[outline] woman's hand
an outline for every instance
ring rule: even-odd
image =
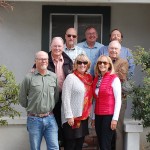
[[[112,120],[111,123],[111,128],[112,130],[116,130],[117,125],[117,121],[116,120]]]
[[[68,124],[71,126],[75,125],[74,124],[74,118],[68,118]]]

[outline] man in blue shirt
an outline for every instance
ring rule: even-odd
[[[127,60],[129,64],[128,79],[131,79],[134,74],[134,70],[135,66],[133,57],[131,51],[132,50],[128,50],[130,49],[122,46],[121,47],[120,57],[124,59],[128,59]],[[120,30],[116,29],[112,30],[112,31],[110,35],[110,41],[116,40],[120,41],[118,42],[121,43],[123,38],[123,36]],[[102,47],[101,47],[100,51],[100,55],[109,55],[108,48],[108,46],[104,46]]]
[[[96,30],[93,26],[90,26],[86,28],[85,35],[86,41],[76,44],[80,47],[83,48],[91,62],[91,66],[90,71],[91,75],[94,76],[94,67],[97,60],[100,55],[100,48],[104,45],[98,42],[95,41],[98,39],[98,34]]]

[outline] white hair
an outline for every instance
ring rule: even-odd
[[[110,42],[108,46],[108,50],[113,44],[117,44],[119,46],[116,46],[120,49],[121,49],[121,45],[118,40],[114,40]]]
[[[54,37],[51,42],[51,46],[54,40],[61,40],[64,45],[64,39],[63,41],[62,37]]]

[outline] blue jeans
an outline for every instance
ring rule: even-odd
[[[27,129],[29,133],[30,145],[30,149],[33,150],[40,150],[40,148],[43,135],[44,137],[46,142],[47,148],[47,150],[59,150],[58,139],[58,129],[57,124],[55,120],[54,115],[49,115],[49,116],[41,118],[40,117],[28,116],[27,121]]]

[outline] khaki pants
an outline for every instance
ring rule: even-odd
[[[122,98],[122,103],[119,117],[116,131],[116,150],[124,150],[124,119],[125,111],[127,106],[127,102],[125,98]]]

